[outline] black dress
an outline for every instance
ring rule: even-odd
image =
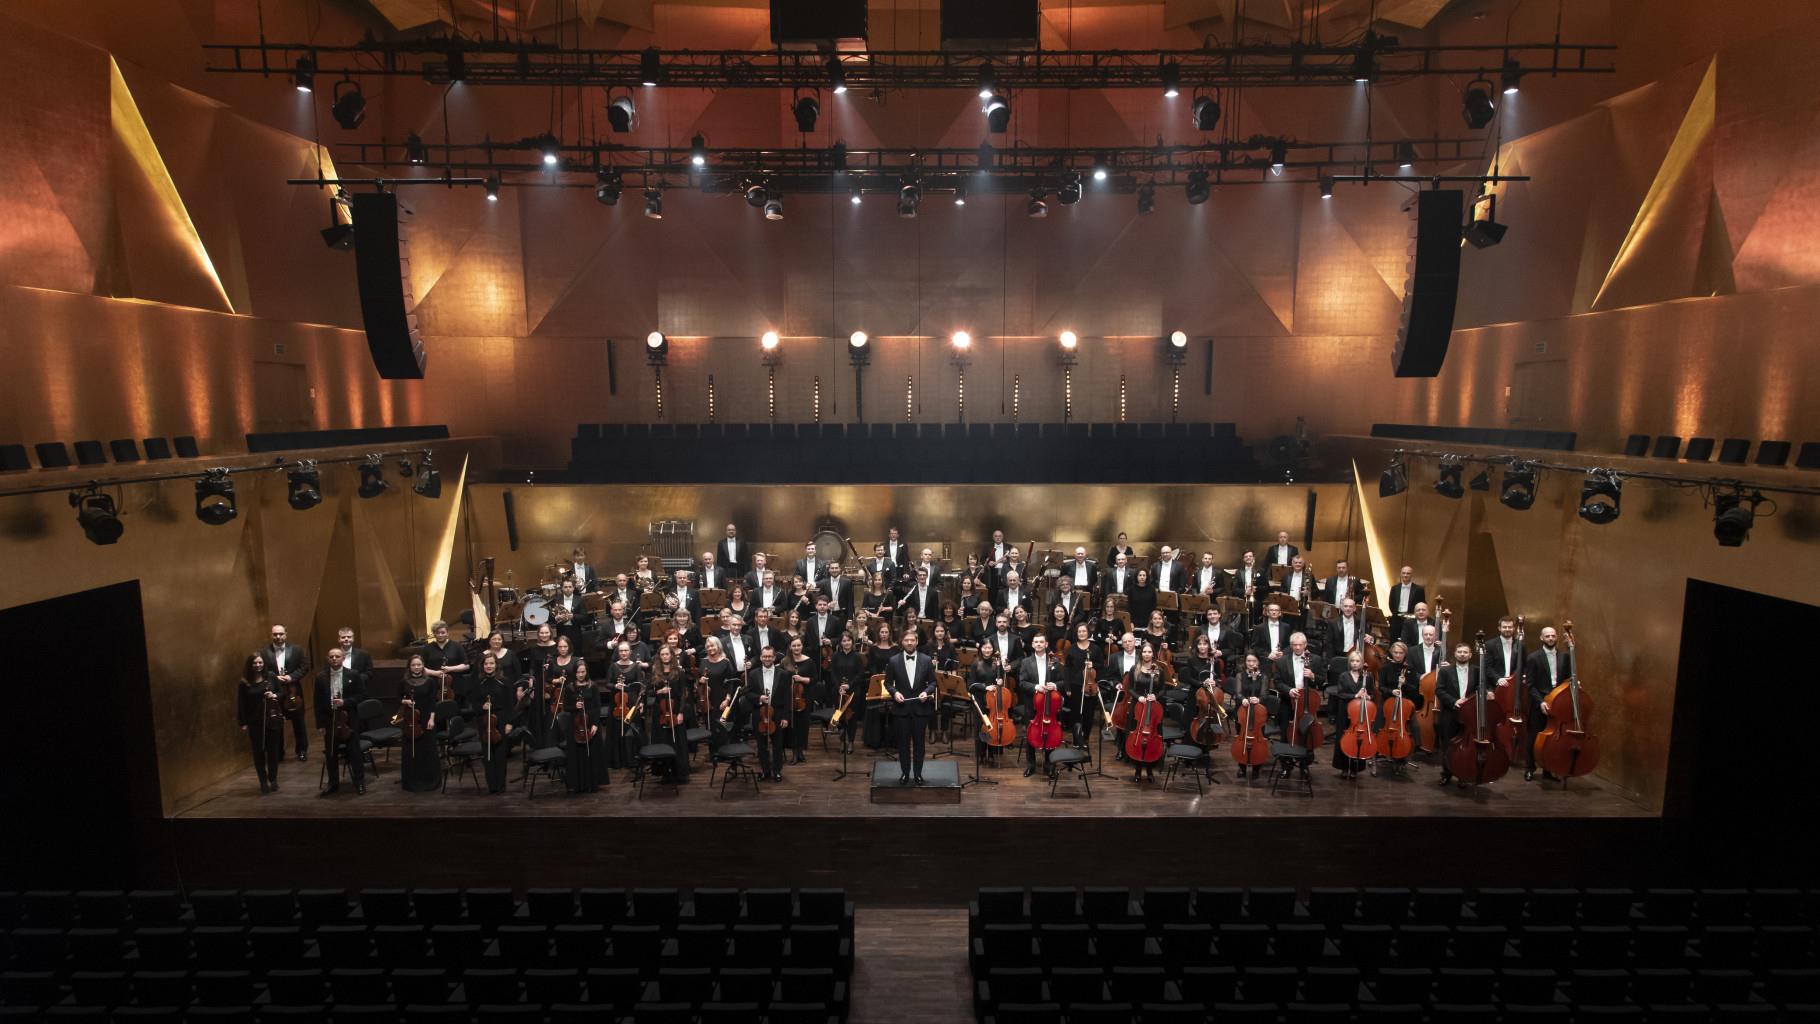
[[[606,779],[608,770],[604,732],[600,727],[601,715],[600,691],[594,683],[588,682],[566,688],[562,706],[573,716],[579,703],[581,713],[587,715],[589,738],[584,742],[576,742],[574,718],[568,735],[561,738],[567,759],[565,782],[569,791],[576,794],[595,793]]]
[[[434,792],[442,788],[438,742],[434,730],[426,728],[422,736],[412,737],[408,728],[399,742],[401,761],[401,785],[408,792]],[[427,676],[422,681],[413,685],[407,677],[405,694],[414,704],[420,715],[423,724],[428,725],[431,719],[436,687]]]
[[[638,718],[644,725],[645,735],[640,741],[646,748],[659,746],[668,748],[675,754],[668,764],[658,764],[655,769],[680,784],[688,779],[689,769],[688,749],[685,741],[686,725],[674,723],[674,716],[685,715],[690,696],[683,677],[679,674],[671,679],[671,693],[666,697],[656,692],[662,687],[648,684],[643,691],[644,708]],[[662,705],[667,699],[670,703],[671,719],[666,721],[662,714]],[[729,659],[723,659],[723,664],[732,665]]]
[[[636,701],[638,685],[642,680],[642,669],[634,661],[622,664],[615,660],[603,670],[601,687],[603,711],[610,711],[619,692],[616,684],[625,683],[628,702]],[[621,714],[609,713],[601,721],[603,741],[608,751],[609,767],[615,769],[629,768],[632,763],[626,747],[625,733],[637,725],[628,725]]]
[[[277,769],[283,758],[283,718],[277,720],[275,727],[270,727],[265,712],[264,694],[268,692],[277,693],[278,689],[274,674],[268,673],[256,683],[240,682],[237,705],[237,722],[244,728],[263,792],[277,786]]]
[[[513,743],[517,729],[507,732],[508,723],[512,722],[512,710],[516,700],[516,687],[509,686],[501,679],[482,679],[475,694],[476,706],[475,728],[483,730],[486,724],[478,705],[490,702],[498,719],[501,736],[499,741],[490,743],[485,732],[479,734],[489,793],[503,793],[506,789],[506,778],[510,757],[509,750]]]
[[[1351,725],[1350,704],[1360,687],[1359,682],[1354,680],[1351,671],[1341,674],[1336,682],[1333,694],[1336,699],[1333,721],[1334,742],[1332,763],[1334,768],[1356,772],[1368,764],[1368,759],[1355,759],[1346,757],[1341,750],[1340,741]],[[1369,672],[1361,672],[1363,688],[1369,693],[1374,704],[1379,700],[1376,681]],[[1375,736],[1382,715],[1382,707],[1379,703],[1368,726],[1370,733]]]
[[[875,749],[895,744],[893,729],[894,724],[889,701],[868,701],[866,708],[863,742],[867,747]],[[886,673],[890,658],[898,652],[897,646],[882,647],[874,646],[867,655],[867,688],[870,689],[870,676]]]
[[[791,734],[791,744],[796,756],[796,763],[802,763],[805,758],[811,711],[822,705],[823,700],[820,664],[818,659],[806,656],[797,662],[787,657],[780,663],[792,677],[800,674],[809,680],[804,686],[805,708],[799,709],[794,708],[794,690],[789,715]]]
[[[1134,696],[1131,711],[1134,724],[1138,711],[1137,698],[1147,695],[1155,695],[1161,701],[1163,681],[1160,671],[1146,672],[1140,667],[1132,670],[1125,679],[1127,690]],[[1148,762],[1136,762],[1138,772],[1154,778],[1154,770],[1157,760]],[[1121,754],[1125,753],[1125,743],[1128,733],[1121,731],[1117,737]]]
[[[847,654],[837,650],[832,655],[826,688],[830,705],[840,711],[844,700],[847,704],[838,724],[844,743],[850,743],[862,717],[868,678],[865,673],[865,658],[856,650]],[[850,702],[840,694],[839,688],[843,684],[849,686]]]
[[[730,657],[724,657],[718,662],[703,660],[697,668],[697,678],[705,676],[709,682],[711,720],[703,725],[710,730],[710,749],[731,742],[739,713],[736,706],[723,718],[722,702],[733,697],[743,680]]]
[[[868,591],[862,596],[861,607],[870,614],[877,614],[891,602],[891,596],[888,592],[874,593]]]
[[[1419,724],[1414,714],[1426,704],[1420,686],[1420,674],[1416,667],[1408,662],[1394,662],[1386,659],[1381,666],[1379,676],[1379,690],[1381,701],[1388,698],[1393,691],[1399,692],[1411,702],[1410,716],[1407,726],[1419,750],[1421,738]],[[1380,719],[1385,718],[1388,710],[1380,702]]]
[[[966,679],[969,692],[981,709],[985,709],[988,686],[1003,685],[1004,680],[999,662],[980,657],[970,666]],[[984,759],[991,751],[1005,749],[990,747],[985,743],[985,728],[975,728],[975,761]],[[1015,735],[1011,745],[1016,746]]]
[[[1140,586],[1134,582],[1127,587],[1128,613],[1134,625],[1148,623],[1151,612],[1156,608],[1156,592],[1152,582]]]

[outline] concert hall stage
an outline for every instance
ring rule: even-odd
[[[871,754],[851,756],[847,778],[831,780],[841,759],[812,749],[808,764],[788,768],[783,783],[711,785],[703,767],[679,790],[648,784],[641,800],[623,772],[600,794],[576,797],[541,780],[534,801],[515,781],[506,796],[482,796],[464,775],[443,794],[400,791],[396,760],[370,781],[365,795],[316,796],[320,761],[285,764],[280,794],[261,795],[251,769],[204,791],[166,822],[183,882],[192,887],[333,886],[513,885],[842,886],[855,898],[895,903],[963,903],[982,884],[1099,885],[1113,860],[1135,859],[1149,885],[1372,885],[1390,876],[1431,885],[1638,885],[1675,876],[1675,827],[1588,777],[1567,785],[1522,782],[1520,772],[1481,788],[1438,787],[1437,767],[1425,762],[1404,775],[1341,781],[1324,763],[1314,770],[1314,797],[1283,781],[1273,795],[1268,778],[1240,783],[1222,750],[1216,779],[1198,795],[1192,777],[1134,784],[1125,772],[1087,782],[1065,774],[1052,798],[1048,781],[1013,767],[983,771],[999,785],[967,785],[958,804],[870,804]],[[965,756],[952,759],[964,780],[974,767]]]

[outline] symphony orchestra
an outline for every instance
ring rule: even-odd
[[[488,793],[505,793],[512,760],[548,766],[572,794],[594,793],[620,775],[686,784],[694,755],[754,758],[760,781],[783,782],[785,768],[806,763],[810,734],[837,739],[843,758],[860,747],[898,754],[901,786],[923,786],[925,747],[971,732],[975,771],[1015,758],[1026,777],[1113,761],[1140,783],[1168,761],[1206,778],[1234,767],[1240,780],[1308,778],[1317,759],[1327,756],[1338,779],[1405,773],[1417,756],[1434,758],[1440,786],[1490,784],[1520,764],[1525,781],[1586,775],[1598,761],[1591,702],[1576,675],[1571,622],[1542,628],[1529,648],[1523,616],[1500,617],[1495,636],[1455,634],[1450,611],[1403,567],[1382,598],[1341,559],[1320,579],[1286,532],[1229,568],[1162,544],[1153,557],[1137,555],[1122,532],[1104,556],[1010,544],[1002,530],[962,561],[905,545],[894,528],[862,558],[849,539],[823,532],[791,563],[755,550],[728,524],[725,537],[686,566],[641,555],[629,570],[603,578],[578,548],[524,592],[494,585],[490,558],[473,590],[478,634],[464,643],[441,621],[407,650],[395,709],[375,699],[374,661],[344,626],[321,668],[275,624],[268,645],[245,658],[237,703],[263,791],[276,791],[288,733],[295,760],[308,760],[307,712],[312,710],[325,764],[321,796],[339,792],[343,775],[362,794],[373,748],[396,748],[405,791],[439,791],[447,773],[480,766]]]

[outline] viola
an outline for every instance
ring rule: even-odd
[[[1568,647],[1569,667],[1568,680],[1555,688],[1546,698],[1550,711],[1550,726],[1535,740],[1538,757],[1548,771],[1564,779],[1587,774],[1596,768],[1599,757],[1598,741],[1589,731],[1594,702],[1584,691],[1578,679],[1571,620],[1562,625]]]
[[[1423,675],[1419,683],[1419,694],[1423,698],[1421,708],[1416,713],[1416,721],[1419,728],[1419,741],[1422,751],[1433,751],[1437,749],[1436,736],[1436,717],[1438,710],[1435,688],[1440,668],[1449,661],[1448,634],[1451,618],[1451,610],[1444,610],[1440,613],[1441,623],[1438,636],[1438,648],[1440,655],[1433,670]],[[1440,605],[1441,599],[1437,594],[1435,601],[1436,606]],[[1416,650],[1420,649],[1419,635]]]
[[[774,734],[777,728],[774,709],[770,703],[764,703],[759,706],[757,716],[757,730],[759,734],[768,736]]]
[[[1002,683],[987,693],[985,708],[981,710],[983,739],[989,746],[1003,747],[1016,740],[1016,725],[1009,716],[1009,711],[1016,702],[1015,692]]]
[[[1479,785],[1499,780],[1508,772],[1510,765],[1507,713],[1490,687],[1483,684],[1483,635],[1481,631],[1476,637],[1481,669],[1481,684],[1475,688],[1471,701],[1459,716],[1460,730],[1451,743],[1448,753],[1448,769],[1456,778]],[[1465,666],[1456,666],[1456,671],[1464,672]]]
[[[490,747],[503,741],[502,724],[499,716],[488,707],[483,707],[480,723],[479,732],[484,743]]]
[[[347,708],[343,706],[335,710],[333,718],[333,735],[336,742],[344,743],[352,736],[352,728],[351,719]]]
[[[1348,703],[1349,726],[1340,739],[1341,752],[1350,759],[1369,759],[1377,754],[1376,738],[1371,731],[1371,724],[1376,720],[1377,704],[1369,695],[1370,691],[1368,686],[1362,695],[1355,694]]]
[[[591,724],[585,710],[585,703],[578,689],[574,696],[574,708],[572,722],[572,741],[579,745],[586,745],[590,739]]]
[[[1267,707],[1261,702],[1245,705],[1237,711],[1235,716],[1238,731],[1231,748],[1235,760],[1242,766],[1258,766],[1268,762],[1271,756],[1268,739],[1263,735],[1268,716]]]
[[[1160,732],[1164,711],[1162,702],[1157,700],[1134,702],[1131,717],[1131,726],[1126,738],[1126,755],[1136,762],[1144,763],[1155,762],[1163,757],[1164,745]]]
[[[1415,744],[1410,718],[1414,711],[1414,703],[1401,693],[1402,680],[1409,670],[1406,664],[1383,703],[1384,722],[1374,739],[1378,750],[1397,760],[1404,760],[1412,752]]]
[[[447,675],[438,676],[437,689],[437,702],[454,700],[454,696],[451,684]]]
[[[801,712],[806,709],[805,689],[804,684],[798,681],[792,681],[792,707],[794,711]]]
[[[1049,751],[1058,748],[1062,742],[1063,732],[1059,718],[1062,699],[1060,691],[1045,691],[1034,695],[1033,700],[1034,715],[1027,729],[1027,738],[1031,747],[1038,750]]]
[[[303,698],[301,685],[294,681],[284,684],[283,711],[288,714],[299,712],[303,707]]]
[[[284,722],[284,712],[282,706],[282,699],[274,692],[268,689],[262,693],[262,708],[264,727],[267,733],[281,733]]]
[[[405,737],[414,740],[422,737],[426,731],[424,717],[414,703],[403,709],[400,715],[401,720],[400,727]]]

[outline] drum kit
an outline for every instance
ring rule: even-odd
[[[560,565],[552,564],[544,567],[543,580],[539,585],[522,591],[513,587],[499,587],[497,592],[499,604],[495,621],[503,625],[507,623],[515,624],[522,633],[527,627],[531,630],[551,621],[554,606],[560,593],[562,579],[573,572]]]

